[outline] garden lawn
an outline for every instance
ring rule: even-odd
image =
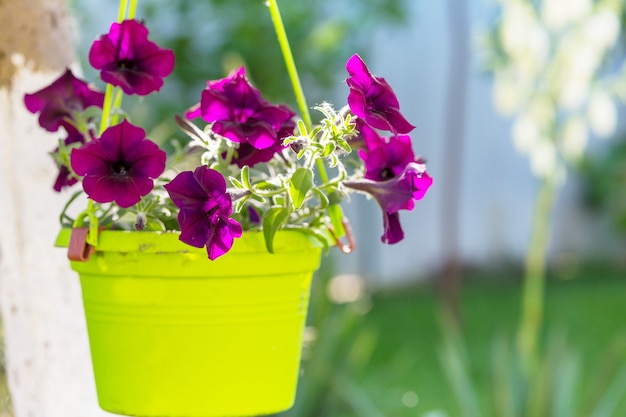
[[[431,413],[431,417],[463,417],[441,368],[439,358],[442,342],[436,298],[432,289],[423,287],[374,294],[369,311],[345,329],[349,336],[336,343],[335,349],[325,347],[327,365],[331,370],[327,376],[331,380],[326,389],[319,389],[315,407],[305,407],[290,415],[314,417],[423,417],[436,410],[442,410],[448,414]],[[616,371],[614,364],[626,364],[626,273],[604,268],[588,268],[573,279],[565,280],[552,279],[547,284],[546,331],[551,337],[562,336],[581,359],[583,378],[579,392],[604,390],[604,386],[593,383],[599,371],[609,373]],[[492,386],[491,367],[494,340],[505,337],[510,342],[513,338],[519,315],[521,284],[504,276],[487,278],[483,276],[465,283],[462,296],[463,331],[471,375],[481,409],[488,410]],[[626,400],[622,400],[614,417],[626,417]],[[338,309],[349,316],[348,307],[336,306],[336,316],[329,315],[326,320],[339,320]],[[306,391],[312,384],[307,379],[306,365],[301,391]],[[485,411],[479,417],[494,417]],[[307,396],[299,392],[298,401]]]

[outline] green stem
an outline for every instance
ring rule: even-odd
[[[89,233],[87,239],[87,243],[94,247],[97,246],[98,240],[99,226],[98,219],[95,212],[94,200],[88,199],[87,211],[89,219]]]
[[[118,22],[121,22],[126,19],[134,19],[136,12],[137,4],[137,0],[131,0],[128,6],[128,0],[120,0],[118,11]]]
[[[124,96],[124,94],[121,88],[115,86],[114,91],[115,97],[113,101],[112,110],[114,109],[119,110],[121,107],[122,100]],[[115,112],[112,112],[111,117],[110,125],[112,126],[117,124],[119,119],[120,113],[119,111]]]
[[[103,104],[101,119],[100,129],[99,134],[100,132],[100,136],[109,125],[109,121],[111,110],[113,98],[113,85],[107,84],[105,91],[104,103]]]
[[[277,0],[268,0],[267,2],[277,37],[283,56],[285,63],[292,85],[298,106],[300,110],[303,120],[308,131],[312,131],[312,121],[295,63],[278,6]],[[325,183],[329,179],[323,161],[317,159],[316,163],[319,173],[321,181]]]
[[[114,101],[113,94],[116,92],[114,88],[111,84],[107,84],[106,88],[100,127],[100,135],[108,127],[117,123],[119,116],[116,112],[111,118],[111,113],[113,108],[120,109],[123,95],[121,90],[118,90]],[[118,22],[121,22],[127,18],[129,19],[133,19],[135,15],[137,6],[137,0],[131,0],[129,8],[128,5],[128,0],[120,0],[118,11]]]
[[[128,12],[127,18],[130,19],[134,19],[135,15],[136,15],[137,1],[138,0],[131,0],[130,5]],[[126,0],[122,0],[124,1]]]
[[[120,2],[118,10],[118,22],[122,22],[124,19],[126,14],[127,4],[127,0],[120,0]]]
[[[312,131],[312,121],[310,113],[302,87],[293,56],[286,33],[278,5],[277,0],[267,0],[267,2],[274,27],[292,85],[296,99],[298,105],[304,122],[308,132]],[[345,235],[345,230],[343,226],[343,213],[339,204],[334,204],[329,207],[328,213],[332,222],[335,226],[335,233],[337,237],[341,237]],[[318,174],[322,183],[327,183],[329,179],[325,166],[322,160],[318,158],[316,164]]]
[[[549,178],[542,181],[535,205],[533,216],[533,221],[530,244],[527,250],[525,266],[524,286],[522,296],[522,317],[518,330],[517,341],[524,369],[528,376],[535,367],[537,362],[537,346],[543,320],[544,298],[544,292],[547,264],[547,253],[550,231],[550,219],[557,189],[553,178]]]
[[[87,238],[87,243],[94,247],[97,246],[99,229],[99,224],[98,219],[95,212],[96,210],[93,200],[89,199],[87,201],[87,209],[80,213],[76,218],[72,226],[74,228],[83,226],[86,217],[89,219],[89,232]]]
[[[292,85],[296,99],[302,115],[303,120],[308,130],[312,130],[312,121],[303,90],[300,81],[295,63],[291,50],[277,2],[276,0],[268,0],[267,4],[269,8],[271,16],[278,40],[284,59],[285,63]]]

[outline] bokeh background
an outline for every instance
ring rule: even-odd
[[[487,416],[626,417],[626,189],[626,142],[622,120],[625,77],[622,67],[625,43],[623,1],[583,0],[440,0],[318,0],[281,2],[281,10],[310,105],[324,101],[343,107],[347,95],[345,61],[357,51],[375,74],[382,76],[394,87],[406,117],[417,127],[412,134],[415,153],[425,156],[434,185],[413,211],[401,213],[406,239],[393,247],[381,245],[382,219],[378,208],[357,196],[347,209],[357,240],[357,251],[349,255],[330,253],[316,279],[297,403],[287,416],[344,417],[415,416],[426,417]],[[138,13],[150,26],[152,39],[176,51],[176,69],[159,95],[132,102],[132,119],[154,129],[148,136],[167,147],[184,141],[171,116],[198,102],[206,80],[223,77],[234,67],[246,65],[250,77],[268,99],[296,107],[266,7],[260,0],[184,2],[141,0]],[[533,206],[546,166],[554,167],[560,190],[551,218],[545,326],[541,329],[546,406],[539,411],[513,405],[522,389],[509,379],[516,328],[520,317],[523,268],[533,222]],[[73,0],[79,57],[84,57],[93,39],[107,31],[118,10],[106,1]],[[548,117],[563,122],[562,136],[529,145],[527,138]],[[547,90],[558,111],[536,110],[534,96]],[[559,68],[575,69],[570,85],[549,71],[551,61]],[[598,40],[581,56],[585,36]],[[84,78],[98,80],[83,60]],[[576,45],[563,53],[560,45],[567,42]],[[3,406],[11,413],[5,386]]]

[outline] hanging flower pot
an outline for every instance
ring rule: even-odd
[[[87,262],[70,262],[80,277],[99,404],[105,411],[136,416],[246,416],[270,414],[286,410],[293,404],[299,367],[303,329],[306,317],[311,279],[320,262],[321,248],[314,245],[309,237],[299,232],[279,231],[274,238],[274,254],[267,253],[262,233],[245,232],[225,256],[209,261],[205,250],[191,247],[180,242],[177,233],[101,231],[97,246]],[[71,230],[64,228],[57,241],[57,246],[69,246]]]
[[[276,0],[266,1],[300,111],[299,115],[287,105],[271,103],[250,81],[246,67],[235,68],[224,78],[210,80],[192,101],[182,100],[175,119],[187,141],[173,140],[170,155],[149,137],[156,129],[139,126],[122,107],[126,96],[137,96],[150,109],[149,96],[160,91],[175,65],[175,53],[155,43],[143,19],[136,17],[137,0],[119,2],[118,20],[90,46],[88,60],[106,86],[103,91],[67,71],[47,87],[24,96],[25,108],[38,115],[41,128],[61,135],[52,154],[59,171],[53,188],[58,191],[80,185],[59,217],[63,228],[56,245],[67,247],[72,266],[80,277],[99,402],[106,411],[142,417],[214,417],[265,415],[286,410],[293,404],[312,273],[319,267],[321,250],[336,246],[348,254],[355,245],[342,206],[352,192],[370,195],[381,208],[382,242],[393,245],[404,238],[399,213],[412,210],[433,183],[423,159],[413,151],[410,133],[414,127],[401,113],[398,98],[386,80],[373,74],[357,53],[346,61],[348,94],[345,106],[336,108],[326,101],[314,108],[321,118],[315,125],[303,93]],[[86,208],[73,218],[69,206],[86,196]]]

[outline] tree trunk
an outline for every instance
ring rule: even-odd
[[[63,250],[54,248],[53,244],[59,228],[58,216],[68,196],[55,194],[51,186],[56,176],[55,164],[47,153],[55,148],[60,134],[48,134],[38,127],[36,116],[27,113],[23,103],[24,93],[38,90],[56,78],[73,59],[73,43],[71,37],[71,24],[65,0],[5,0],[0,2],[0,193],[0,303],[4,328],[7,374],[15,417],[84,417],[109,415],[99,410],[97,405],[78,278],[70,269]]]

